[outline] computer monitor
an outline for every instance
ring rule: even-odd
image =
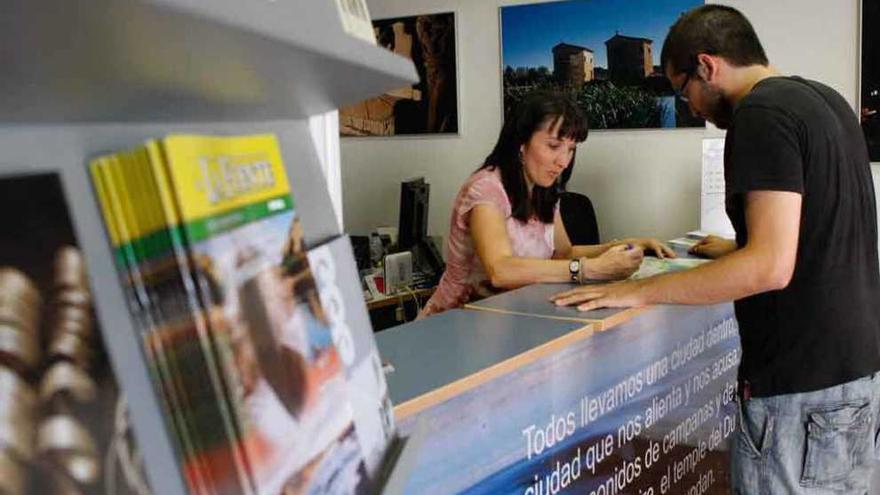
[[[426,183],[423,177],[419,177],[401,182],[398,236],[398,251],[410,250],[416,245],[427,238],[428,209],[430,185]]]

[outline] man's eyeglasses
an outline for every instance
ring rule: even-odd
[[[692,76],[694,71],[689,71],[686,73],[686,77],[682,85],[678,89],[672,88],[677,98],[686,103],[689,103],[689,98],[683,94]]]

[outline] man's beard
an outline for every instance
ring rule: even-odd
[[[728,129],[732,123],[733,113],[733,104],[719,91],[705,87],[704,90],[704,97],[707,109],[705,113],[704,117],[711,122],[718,128],[724,130]]]

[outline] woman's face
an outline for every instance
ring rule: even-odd
[[[530,186],[537,185],[544,187],[550,187],[568,166],[570,166],[577,143],[572,139],[558,137],[558,131],[562,124],[562,118],[555,122],[551,121],[541,127],[533,133],[528,142],[521,146],[522,159],[525,176]]]

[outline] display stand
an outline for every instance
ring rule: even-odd
[[[120,0],[31,1],[15,0],[4,5],[0,26],[6,69],[0,73],[0,122],[0,175],[58,172],[79,242],[86,259],[103,340],[121,388],[126,392],[135,438],[144,457],[148,477],[154,494],[187,494],[168,427],[163,417],[117,274],[87,170],[88,160],[96,155],[135,146],[145,140],[173,133],[238,134],[267,132],[277,134],[308,246],[341,234],[309,132],[307,118],[417,80],[412,62],[344,33],[334,2],[319,0],[249,3],[226,0],[162,0],[133,2]]]

